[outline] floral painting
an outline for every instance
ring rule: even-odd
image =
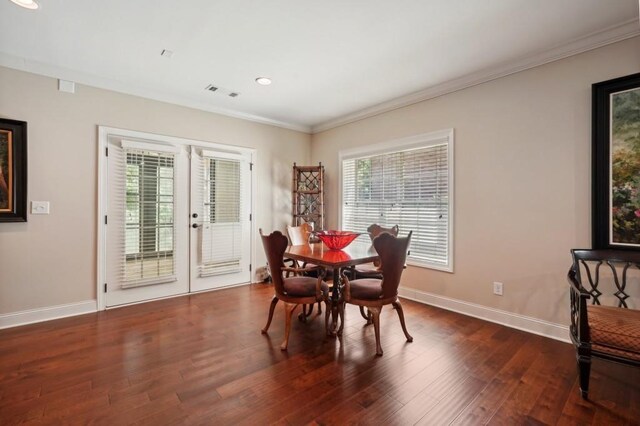
[[[611,209],[612,243],[640,245],[640,88],[634,89],[611,94]]]
[[[27,203],[27,129],[27,122],[0,118],[0,222],[24,222],[28,219],[26,209]]]
[[[12,133],[6,130],[0,130],[0,211],[10,212],[12,208],[12,187],[11,183],[12,173]]]

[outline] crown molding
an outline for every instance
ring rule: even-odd
[[[502,64],[473,73],[397,98],[315,125],[311,127],[311,133],[315,134],[357,121],[454,92],[555,61],[640,35],[640,24],[636,18],[573,40],[569,42],[518,60]]]
[[[21,57],[0,52],[0,66],[55,78],[72,81],[85,85],[209,112],[225,116],[302,132],[314,134],[377,115],[457,91],[591,50],[640,35],[640,27],[637,17],[633,19],[524,58],[479,71],[400,97],[312,126],[306,126],[272,119],[225,108],[216,107],[207,103],[173,94],[122,82]]]
[[[111,79],[101,77],[91,74],[24,58],[0,52],[0,66],[54,78],[72,81],[84,85],[172,104],[196,109],[230,117],[306,133],[310,133],[310,126],[306,126],[275,120],[269,118],[218,107],[196,100],[157,90],[126,83]]]

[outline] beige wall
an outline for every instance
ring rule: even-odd
[[[51,202],[51,214],[47,216],[28,216],[28,223],[0,224],[0,314],[42,307],[96,299],[97,171],[97,126],[101,125],[248,147],[257,149],[257,203],[255,214],[258,226],[268,230],[283,227],[290,219],[290,192],[291,166],[293,162],[307,163],[310,153],[310,137],[306,134],[164,103],[79,85],[75,95],[57,91],[57,80],[0,67],[0,117],[28,121],[28,200],[46,200]],[[257,264],[265,265],[263,253],[259,246]]]
[[[323,161],[327,171],[327,209],[329,226],[336,226],[338,207],[338,150],[449,128],[455,128],[455,270],[453,274],[411,267],[404,273],[403,286],[563,324],[568,323],[568,294],[565,276],[570,263],[569,249],[573,247],[590,247],[591,195],[591,83],[640,72],[640,38],[635,38],[483,84],[317,134],[312,137],[311,162]],[[504,282],[504,297],[492,295],[492,281]]]

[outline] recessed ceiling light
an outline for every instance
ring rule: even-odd
[[[27,9],[34,10],[39,8],[39,4],[37,3],[33,0],[9,0],[12,2],[17,5]]]
[[[261,85],[270,85],[272,82],[273,81],[269,78],[265,77],[259,77],[255,79],[256,83],[260,84]]]

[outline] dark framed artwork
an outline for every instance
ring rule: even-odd
[[[27,122],[0,118],[0,222],[27,222]]]
[[[593,210],[592,223],[593,248],[602,249],[612,248],[640,250],[640,73],[598,83],[592,86],[593,103],[592,132],[593,191],[592,206]]]

